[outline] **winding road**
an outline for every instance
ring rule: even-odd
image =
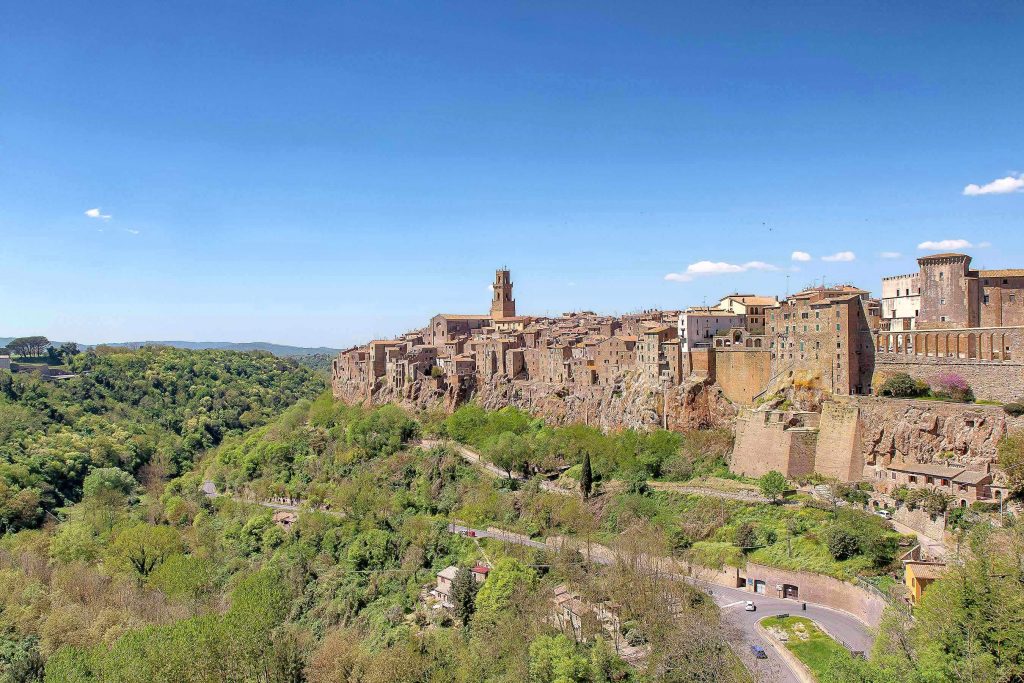
[[[873,634],[867,626],[851,614],[821,605],[794,600],[758,595],[744,589],[725,587],[696,578],[674,573],[675,578],[686,581],[708,593],[719,607],[727,628],[740,634],[738,643],[735,639],[731,645],[738,656],[760,681],[772,681],[778,683],[801,683],[804,679],[779,651],[782,645],[764,635],[757,625],[762,618],[783,614],[792,614],[806,617],[814,621],[851,651],[869,652],[873,643]],[[489,538],[542,550],[557,551],[556,547],[509,532],[497,530],[474,529],[465,525],[449,524],[449,532],[465,535],[471,534],[476,538]],[[599,552],[590,554],[592,563],[611,565],[616,561],[613,556]],[[760,645],[770,656],[765,660],[756,659],[751,652],[750,645]],[[748,599],[756,604],[756,611],[750,613],[744,609]]]

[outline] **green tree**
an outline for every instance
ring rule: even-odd
[[[41,357],[50,343],[46,336],[36,336],[21,337],[11,340],[8,344],[8,348],[13,352],[20,356],[27,357]]]
[[[456,616],[465,626],[469,625],[476,608],[475,601],[479,586],[472,571],[465,567],[459,567],[452,585],[452,599]]]
[[[1019,493],[1024,491],[1024,435],[1016,433],[1005,435],[999,442],[997,451],[999,468],[1005,473],[1014,492]]]
[[[182,540],[177,530],[169,526],[141,523],[129,527],[119,532],[115,538],[112,548],[112,555],[116,562],[133,571],[141,577],[146,577],[170,556],[182,552],[183,548]]]
[[[825,535],[825,541],[829,551],[835,559],[841,561],[849,558],[859,553],[861,549],[861,542],[859,537],[854,533],[843,526],[836,524],[828,529]]]
[[[503,432],[487,450],[488,459],[497,467],[505,471],[511,480],[513,471],[525,469],[528,465],[531,456],[529,442],[523,436],[510,432]]]
[[[524,594],[533,589],[536,583],[536,576],[533,570],[513,558],[505,557],[497,561],[476,596],[476,613],[478,617],[493,620],[510,607],[513,599],[517,594]]]
[[[762,494],[772,502],[775,503],[784,495],[788,487],[788,483],[784,475],[777,471],[773,470],[761,476],[758,480],[758,485]]]
[[[529,647],[529,683],[584,683],[590,680],[590,661],[579,652],[575,644],[563,634],[541,635],[535,638]]]
[[[132,475],[116,467],[100,467],[92,470],[83,481],[83,498],[90,499],[105,505],[120,506],[132,501],[138,484]]]
[[[588,499],[591,495],[593,484],[593,479],[590,456],[589,452],[584,453],[581,469],[580,480],[580,489],[584,499]]]
[[[757,546],[757,536],[756,529],[752,523],[748,522],[742,522],[735,528],[733,536],[733,544],[737,547],[743,549],[750,549]]]
[[[906,398],[919,396],[927,392],[927,386],[915,380],[908,373],[896,373],[886,379],[880,388],[879,393],[884,396],[890,396],[900,398]]]

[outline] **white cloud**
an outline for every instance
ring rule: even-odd
[[[1015,176],[1012,174],[1003,178],[997,179],[984,185],[968,184],[963,191],[963,195],[970,196],[977,196],[995,194],[1007,194],[1019,192],[1024,192],[1024,173],[1019,173]]]
[[[973,246],[968,240],[962,239],[945,239],[943,240],[930,240],[922,242],[916,247],[920,250],[931,250],[938,251],[969,248]]]
[[[127,229],[124,231],[130,234],[135,235],[141,234],[140,233],[140,231],[135,229]]]
[[[899,252],[891,251],[885,251],[880,254],[880,257],[884,259],[898,259],[903,255]]]
[[[791,255],[791,260],[796,261],[803,262],[807,262],[813,260],[810,254],[806,252],[802,251],[794,251]]]
[[[778,267],[762,261],[752,261],[741,264],[734,264],[723,262],[714,262],[705,260],[688,265],[685,271],[681,273],[670,273],[664,276],[664,280],[679,282],[688,282],[699,276],[730,274],[751,271],[779,271]]]
[[[984,241],[975,245],[976,248],[988,248],[992,246],[991,243],[992,242]]]
[[[821,257],[821,261],[832,262],[853,262],[856,258],[855,252],[850,251],[842,251],[835,254]]]
[[[102,214],[100,208],[93,208],[85,211],[84,214],[91,218],[95,218],[99,219],[108,220],[112,217],[108,214]]]

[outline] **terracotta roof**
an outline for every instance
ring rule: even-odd
[[[451,320],[490,320],[493,318],[489,315],[476,315],[448,314],[442,313],[434,317],[439,317]]]
[[[951,467],[929,463],[900,463],[888,465],[887,469],[894,471],[916,474],[921,474],[951,479],[965,471],[965,467]]]
[[[943,574],[945,570],[945,564],[937,563],[906,562],[910,565],[913,575],[919,579],[929,579],[934,580],[940,578]]]
[[[447,567],[438,573],[438,577],[442,577],[454,581],[455,578],[458,571],[458,566],[452,565]]]
[[[954,482],[958,483],[974,485],[984,482],[986,479],[990,478],[990,474],[986,472],[967,470],[953,477]]]
[[[980,277],[1024,277],[1024,269],[1002,269],[998,270],[984,270],[978,271]]]
[[[780,303],[774,297],[754,295],[742,295],[734,294],[723,298],[723,300],[728,299],[734,299],[746,305],[772,305]]]

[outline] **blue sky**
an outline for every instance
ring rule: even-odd
[[[484,312],[494,267],[511,267],[520,313],[588,309],[610,312],[699,304],[734,290],[781,294],[822,278],[878,290],[881,275],[913,271],[921,243],[960,239],[981,267],[1024,267],[1024,125],[1024,70],[1020,69],[1024,6],[1019,2],[822,3],[380,2],[5,3],[0,20],[0,336],[36,333],[83,341],[144,339],[251,340],[338,346],[419,326],[434,312]],[[821,260],[847,251],[854,260]]]

